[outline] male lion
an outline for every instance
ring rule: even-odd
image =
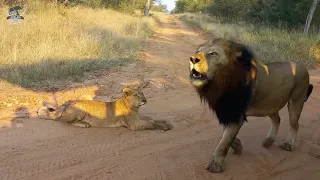
[[[106,102],[90,100],[90,98],[86,97],[76,100],[72,100],[68,101],[58,108],[54,105],[46,103],[37,111],[38,116],[42,119],[55,120],[68,123],[74,126],[86,128],[93,127],[117,127],[124,126],[133,131],[151,129],[169,130],[173,127],[165,121],[158,120],[156,121],[148,121],[140,120],[138,112],[139,107],[146,104],[147,100],[141,90],[127,87],[123,89],[124,96],[118,100],[113,102]]]
[[[190,57],[190,82],[194,86],[200,97],[201,101],[207,102],[212,111],[216,113],[220,124],[224,126],[223,136],[214,152],[212,159],[207,166],[207,170],[214,172],[220,172],[224,171],[224,159],[230,147],[237,153],[241,153],[242,149],[241,141],[236,137],[247,116],[251,116],[262,117],[269,116],[272,123],[270,130],[263,142],[265,148],[269,147],[274,143],[278,130],[280,122],[279,112],[288,102],[288,107],[290,123],[290,129],[288,137],[286,141],[280,143],[280,148],[289,151],[294,151],[299,126],[298,121],[305,102],[308,98],[312,91],[313,85],[309,83],[309,74],[306,68],[302,65],[296,64],[292,62],[275,62],[264,64],[256,60],[253,54],[245,45],[223,39],[215,39],[200,45],[195,55]]]

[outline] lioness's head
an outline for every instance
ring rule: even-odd
[[[253,57],[249,50],[243,45],[230,41],[222,39],[214,39],[216,40],[211,40],[199,46],[195,54],[196,55],[191,56],[189,61],[190,65],[190,81],[195,87],[200,88],[205,85],[210,81],[218,80],[222,81],[226,81],[228,79],[226,77],[232,74],[236,77],[238,72],[241,76],[245,74],[237,71],[242,68],[243,69],[250,67],[250,64]]]
[[[124,97],[130,101],[128,101],[132,107],[138,107],[143,105],[147,103],[147,101],[143,93],[141,88],[134,89],[132,88],[127,87],[123,88]]]
[[[47,102],[43,102],[41,107],[37,110],[37,114],[39,118],[44,119],[56,119],[57,111],[58,108],[53,104]]]

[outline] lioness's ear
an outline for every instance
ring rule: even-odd
[[[123,89],[123,93],[126,95],[124,96],[128,96],[132,95],[133,92],[130,88],[126,87],[124,88]]]
[[[47,106],[50,107],[48,106],[53,107],[56,106],[52,103],[47,101],[42,101],[42,106]]]
[[[49,110],[51,112],[55,111],[57,107],[53,104],[49,102],[43,101],[42,102],[42,109],[44,107],[48,108],[46,109]]]

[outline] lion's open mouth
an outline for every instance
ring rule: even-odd
[[[192,80],[206,80],[207,78],[207,76],[198,72],[194,69],[193,68],[190,74],[191,81]]]

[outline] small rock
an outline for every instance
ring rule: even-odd
[[[8,107],[12,107],[13,104],[12,103],[8,103],[7,106]]]

